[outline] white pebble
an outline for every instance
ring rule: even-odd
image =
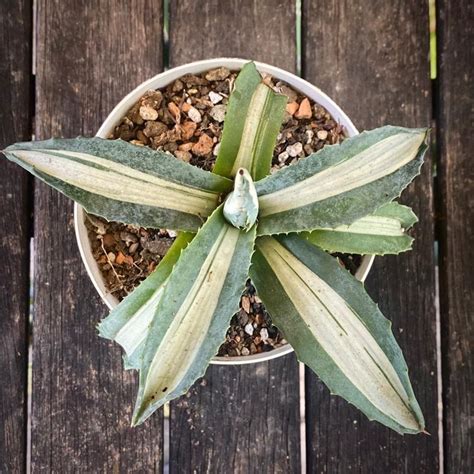
[[[108,258],[111,263],[114,263],[116,259],[116,255],[112,252],[109,252],[107,255]]]
[[[290,157],[297,157],[303,150],[303,146],[301,142],[298,142],[294,144],[287,147],[286,150]]]
[[[280,163],[284,163],[289,157],[289,153],[286,151],[284,151],[278,155],[278,159]]]
[[[173,230],[167,230],[167,232],[170,238],[175,238],[177,236],[177,232]]]
[[[314,132],[311,130],[306,130],[305,135],[306,133],[307,141],[306,139],[306,144],[310,144],[314,136]]]
[[[325,130],[319,130],[317,133],[317,135],[318,139],[322,140],[326,140],[327,136],[328,136],[328,132]]]
[[[226,105],[222,104],[214,106],[209,112],[209,115],[215,120],[220,123],[224,121],[226,110]]]
[[[245,327],[244,329],[247,334],[251,336],[252,334],[253,336],[254,329],[252,324],[250,323],[248,323]]]
[[[210,101],[214,104],[216,104],[222,101],[223,97],[219,94],[213,91],[209,92],[209,97]]]
[[[214,156],[218,156],[219,151],[220,147],[220,143],[217,143],[214,148],[213,150],[213,154]]]
[[[260,336],[262,341],[265,342],[268,340],[269,336],[267,328],[262,328],[260,331]]]
[[[155,109],[150,106],[145,105],[140,107],[139,112],[140,115],[143,120],[150,120],[152,121],[157,119],[158,117],[158,113]]]
[[[249,349],[245,347],[243,347],[241,351],[241,355],[244,356],[248,356],[250,353]]]
[[[195,107],[191,107],[188,112],[188,116],[193,122],[197,123],[201,122],[202,118],[200,113]]]

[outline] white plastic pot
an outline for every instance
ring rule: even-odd
[[[112,111],[101,126],[96,136],[103,138],[107,138],[128,111],[140,98],[146,91],[164,88],[175,80],[188,73],[195,74],[223,66],[233,70],[240,70],[247,60],[232,58],[217,58],[194,62],[163,72],[144,82],[122,99]],[[267,64],[255,62],[259,72],[268,73],[276,79],[281,80],[322,106],[331,114],[334,119],[342,124],[350,137],[359,133],[349,118],[334,101],[320,90],[308,82],[289,72]],[[75,208],[75,228],[77,240],[83,262],[90,278],[105,304],[111,309],[118,305],[118,299],[108,292],[100,270],[93,256],[85,223],[85,210],[76,203]],[[247,356],[225,357],[214,357],[211,363],[228,365],[253,363],[278,358],[293,351],[292,347],[288,344],[268,352]],[[364,281],[368,274],[374,260],[374,256],[364,256],[356,275],[360,281]]]

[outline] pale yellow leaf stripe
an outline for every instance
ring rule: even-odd
[[[160,286],[148,300],[127,322],[120,330],[115,337],[114,340],[122,346],[128,356],[130,356],[139,346],[146,337],[148,333],[149,325],[151,322],[159,304],[164,287]]]
[[[235,176],[240,168],[246,168],[253,176],[253,171],[251,168],[255,160],[252,152],[252,148],[255,142],[255,139],[262,125],[260,120],[265,109],[266,102],[268,97],[272,92],[266,85],[260,84],[256,89],[253,95],[248,109],[249,111],[244,126],[239,150],[230,175]]]
[[[403,426],[415,430],[420,428],[409,407],[408,395],[392,365],[365,325],[341,297],[325,282],[273,238],[265,237],[259,240],[259,248],[282,284],[288,296],[308,327],[323,349],[355,387],[378,409]]]
[[[196,279],[160,343],[149,369],[143,395],[143,400],[148,400],[157,394],[173,391],[191,367],[205,340],[230,266],[239,237],[240,231],[233,227],[226,225],[220,233],[204,262]],[[187,345],[183,350],[183,343]]]
[[[421,145],[425,139],[425,134],[415,134],[399,133],[386,138],[366,149],[357,155],[338,164],[328,168],[288,187],[259,197],[260,209],[260,217],[270,215],[297,208],[333,197],[368,184],[389,175],[411,161],[417,154]]]
[[[83,153],[61,150],[16,150],[12,152],[21,160],[35,167],[38,171],[56,178],[85,191],[112,199],[127,202],[174,210],[190,214],[207,216],[216,208],[218,196],[214,193],[171,182],[107,159]],[[68,159],[68,156],[98,165],[106,169],[100,169],[83,163]],[[55,152],[54,159],[50,154]]]
[[[316,228],[318,229],[336,232],[346,233],[363,234],[386,236],[400,236],[404,235],[403,229],[400,224],[399,220],[391,218],[375,216],[367,216],[356,221],[350,225],[341,225],[334,228]]]

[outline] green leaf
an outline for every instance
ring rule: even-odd
[[[342,225],[348,225],[361,218],[373,213],[382,205],[395,199],[420,171],[426,149],[427,130],[387,126],[346,139],[341,145],[329,146],[289,167],[283,169],[256,184],[260,207],[258,234],[264,235],[315,230],[315,228],[332,228]]]
[[[76,201],[89,212],[108,219],[146,227],[165,228],[195,232],[218,205],[221,193],[232,190],[231,181],[182,162],[169,155],[119,140],[106,140],[98,138],[77,138],[73,139],[56,139],[15,144],[4,150],[6,156],[45,182]]]
[[[329,228],[316,229],[310,233],[302,233],[307,240],[321,248],[330,252],[337,252],[357,254],[373,254],[377,255],[394,254],[410,250],[414,239],[405,233],[418,219],[410,208],[394,202],[384,205],[371,215],[361,218],[349,225],[342,225],[333,229]]]
[[[424,430],[423,416],[414,395],[408,376],[406,363],[390,329],[391,325],[365,291],[363,285],[341,267],[333,257],[296,235],[258,238],[250,274],[259,294],[270,313],[273,321],[293,347],[299,359],[312,369],[330,389],[333,394],[340,395],[361,410],[372,420],[376,420],[401,433],[418,433]]]
[[[255,227],[247,232],[240,231],[226,222],[220,206],[206,222],[189,245],[182,253],[171,274],[152,322],[143,355],[140,373],[140,387],[132,424],[139,425],[164,403],[185,393],[197,378],[203,376],[210,361],[223,341],[232,315],[238,310],[240,297],[244,288],[252,255],[255,236]]]
[[[239,148],[250,102],[257,86],[261,83],[262,78],[253,61],[245,64],[238,75],[234,85],[234,89],[231,93],[227,107],[223,132],[218,155],[213,171],[215,173],[225,177],[230,177]]]
[[[266,176],[269,172],[276,140],[281,126],[287,100],[286,96],[275,93],[271,88],[260,82],[261,78],[251,62],[243,68],[236,82],[236,87],[231,96],[228,111],[226,115],[222,141],[214,170],[217,173],[227,177],[234,177],[240,168],[247,169],[254,180],[259,180]],[[242,82],[238,82],[243,77]]]
[[[274,149],[276,141],[282,122],[287,100],[286,96],[277,94],[264,84],[260,84],[256,89],[252,97],[248,110],[239,150],[230,175],[235,176],[238,169],[243,168],[248,170],[255,181],[259,180],[268,175],[270,169]]]
[[[150,325],[159,303],[167,280],[182,251],[193,238],[194,234],[182,232],[178,235],[173,244],[154,271],[129,295],[115,308],[111,311],[108,317],[102,320],[98,326],[100,336],[114,341],[121,345],[125,352],[125,369],[136,369],[140,367],[141,356]]]

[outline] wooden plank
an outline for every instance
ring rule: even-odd
[[[445,473],[464,473],[473,472],[474,426],[473,399],[474,371],[473,353],[474,329],[472,318],[474,299],[474,278],[470,262],[474,257],[472,238],[474,231],[474,167],[472,163],[474,108],[473,82],[474,78],[474,3],[462,0],[452,2],[444,1],[437,2],[438,14],[438,33],[439,95],[437,115],[439,152],[440,208],[439,224],[440,236],[440,291],[443,369]]]
[[[72,202],[37,182],[35,209],[35,282],[36,288],[34,328],[32,472],[145,472],[162,470],[162,414],[158,413],[145,425],[136,430],[129,427],[137,386],[134,374],[123,372],[120,347],[98,338],[95,325],[107,312],[87,277],[78,252],[73,231]],[[107,1],[81,2],[58,0],[52,1],[40,0],[37,6],[37,102],[36,133],[39,140],[54,135],[66,136],[93,135],[112,107],[130,90],[144,80],[160,71],[162,66],[162,20],[161,1],[142,0],[131,2]]]
[[[228,472],[241,473],[300,472],[300,456],[298,388],[298,366],[295,357],[291,355],[275,361],[250,365],[230,367],[210,366],[201,384],[193,388],[188,395],[171,404],[170,472]],[[171,2],[170,23],[170,62],[173,67],[194,60],[223,56],[250,58],[263,61],[294,71],[296,62],[295,39],[295,10],[292,2],[277,0],[234,0],[223,3],[216,0],[206,1],[185,1]]]
[[[27,340],[29,285],[29,235],[30,229],[29,182],[27,174],[12,164],[2,159],[0,177],[0,226],[2,233],[0,248],[0,260],[3,266],[0,281],[0,381],[0,446],[0,472],[18,473],[25,472],[26,463],[27,361]],[[9,144],[29,138],[31,127],[31,34],[31,1],[26,0],[0,2],[0,149]]]
[[[414,231],[416,240],[412,251],[402,255],[378,258],[367,282],[368,291],[379,304],[382,310],[393,322],[393,329],[406,357],[415,391],[426,418],[427,428],[431,435],[401,436],[380,425],[370,422],[343,400],[331,396],[313,375],[307,374],[307,415],[308,467],[310,472],[346,472],[350,470],[362,472],[437,472],[439,463],[438,444],[436,325],[434,298],[435,281],[433,255],[433,208],[431,161],[429,157],[420,177],[404,194],[402,201],[412,206],[421,220]],[[349,115],[359,129],[368,129],[390,123],[408,126],[431,126],[431,87],[429,73],[428,3],[405,0],[394,2],[360,0],[356,2],[324,1],[304,2],[303,21],[303,68],[305,77],[333,97]]]

